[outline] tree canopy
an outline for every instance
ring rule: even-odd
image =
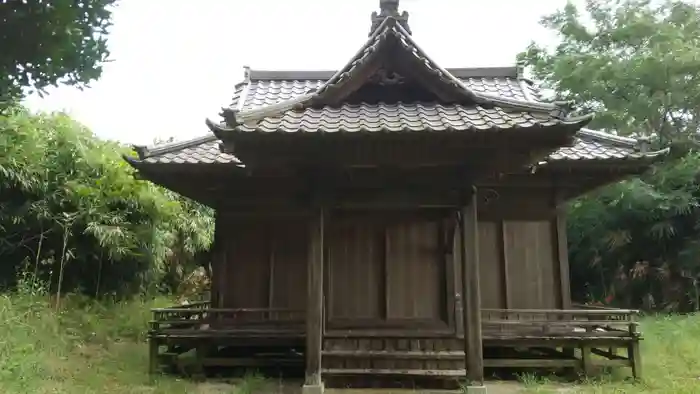
[[[572,3],[541,21],[544,26],[559,33],[560,42],[554,51],[533,43],[520,57],[533,66],[535,76],[546,83],[547,87],[556,88],[560,99],[572,100],[599,113],[592,126],[613,130],[625,135],[642,135],[654,137],[661,145],[671,141],[695,136],[700,125],[700,24],[700,7],[691,2],[636,0],[614,1],[587,0],[582,10]]]
[[[34,114],[22,108],[13,108],[5,114],[0,114],[0,262],[0,284],[12,285],[18,270],[25,270],[50,283],[54,290],[81,291],[91,294],[116,293],[127,294],[164,284],[170,289],[198,264],[198,255],[208,250],[213,234],[213,218],[210,210],[146,181],[134,179],[132,169],[121,157],[128,149],[115,143],[99,140],[87,129],[64,114]]]
[[[109,56],[106,39],[111,22],[111,7],[117,0],[46,0],[24,1],[2,0],[0,4],[0,81],[0,104],[21,97],[26,90],[42,92],[44,88],[61,83],[81,87],[98,78],[102,71],[102,66]]]
[[[572,3],[542,20],[544,26],[558,33],[560,41],[554,49],[533,43],[520,56],[531,68],[535,78],[547,88],[556,88],[558,100],[573,100],[584,108],[599,113],[592,126],[625,135],[652,137],[656,147],[674,145],[671,157],[642,176],[613,185],[573,202],[570,207],[569,226],[570,257],[574,296],[580,300],[603,299],[628,306],[679,309],[697,309],[700,301],[700,261],[696,261],[700,253],[700,187],[698,180],[700,157],[690,142],[696,139],[700,118],[700,9],[692,2],[631,0],[617,1],[587,0],[584,7],[577,7]]]

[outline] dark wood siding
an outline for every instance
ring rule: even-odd
[[[408,321],[415,320],[454,324],[454,295],[461,289],[459,267],[453,260],[456,254],[444,245],[445,236],[454,235],[448,228],[455,220],[448,214],[433,212],[374,212],[344,212],[330,215],[327,222],[326,234],[327,269],[325,274],[326,316],[329,321],[364,321],[361,325],[366,326],[378,321]],[[266,307],[300,309],[305,308],[308,243],[308,217],[241,217],[218,214],[213,286],[220,307],[243,308],[262,308]],[[563,294],[568,288],[568,272],[559,265],[556,218],[495,220],[488,217],[479,221],[479,246],[482,308],[560,308],[568,304]]]
[[[535,309],[562,308],[561,280],[557,249],[557,236],[554,225],[554,220],[530,221],[507,221],[480,221],[479,226],[480,285],[482,297],[482,307],[498,309],[514,308]]]
[[[444,251],[440,244],[442,223],[439,217],[410,214],[374,214],[360,214],[337,218],[330,223],[329,248],[329,279],[328,291],[329,319],[332,323],[337,320],[368,319],[368,325],[378,321],[409,321],[414,320],[444,322],[447,316],[446,295],[446,269]]]
[[[440,254],[438,243],[440,223],[436,221],[409,220],[393,222],[386,229],[387,309],[388,319],[403,319],[410,318],[438,320],[444,318],[444,284],[445,278],[444,267],[444,256]]]
[[[304,218],[279,218],[227,217],[223,215],[226,219],[220,230],[223,234],[216,238],[223,244],[218,247],[225,262],[219,271],[226,279],[215,281],[222,298],[220,306],[228,308],[284,308],[304,310],[306,295],[306,270],[308,247],[308,221]]]
[[[329,310],[327,315],[331,319],[376,319],[382,316],[384,298],[382,293],[383,279],[382,267],[383,263],[382,236],[380,223],[368,216],[357,216],[359,217],[333,220],[328,225],[330,232],[328,238],[328,266],[329,270],[328,299]]]
[[[479,258],[481,282],[480,287],[482,296],[481,300],[483,308],[505,308],[504,275],[504,265],[501,238],[501,223],[497,222],[480,222],[479,225]]]
[[[227,241],[227,254],[229,258],[230,269],[228,273],[227,283],[223,285],[228,296],[224,301],[224,308],[263,308],[268,306],[269,260],[269,236],[267,223],[256,221],[251,221],[235,227],[229,230],[230,237]]]
[[[555,240],[550,221],[525,222],[513,221],[505,221],[504,226],[504,238],[505,252],[508,263],[507,269],[508,273],[512,303],[511,308],[520,308],[524,309],[537,308],[558,308],[561,304],[558,282],[559,282],[558,271],[554,265],[559,263],[555,260]]]

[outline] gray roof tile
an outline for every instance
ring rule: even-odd
[[[540,164],[551,162],[605,160],[632,160],[657,156],[664,152],[655,152],[643,153],[638,150],[636,140],[629,138],[619,137],[609,134],[582,128],[577,135],[573,146],[563,147],[552,153],[546,161]],[[240,161],[230,154],[222,153],[219,148],[219,141],[213,134],[207,136],[179,143],[165,145],[149,149],[145,151],[141,161],[148,164],[210,164],[214,163],[236,165],[241,165]]]
[[[232,105],[224,110],[225,123],[207,122],[214,133],[233,131],[238,132],[262,131],[269,132],[276,127],[282,128],[275,131],[293,132],[335,131],[340,130],[357,131],[366,129],[392,131],[409,129],[414,130],[421,119],[410,119],[413,115],[431,118],[423,126],[438,122],[441,128],[449,129],[441,114],[429,114],[431,110],[424,108],[426,104],[406,103],[392,103],[381,105],[356,107],[344,105],[340,108],[323,107],[327,104],[337,107],[335,100],[344,96],[333,98],[334,92],[342,92],[343,86],[355,78],[367,79],[366,70],[392,51],[398,49],[408,56],[401,62],[423,69],[431,83],[440,85],[450,98],[434,111],[447,112],[447,118],[458,118],[456,114],[471,111],[466,119],[458,120],[455,128],[461,130],[555,125],[566,121],[567,109],[558,105],[541,101],[538,90],[521,76],[518,68],[501,68],[481,69],[481,73],[463,69],[449,70],[441,68],[418,46],[408,32],[393,17],[387,17],[352,59],[337,72],[323,76],[318,72],[288,72],[276,75],[272,72],[261,72],[255,79],[253,70],[247,69],[247,82],[238,86]],[[574,121],[582,126],[591,118],[580,118]],[[360,108],[364,113],[363,117],[355,116]],[[251,127],[249,123],[259,123],[259,127]],[[408,119],[394,117],[406,115]]]
[[[296,98],[312,90],[320,87],[327,81],[324,79],[287,79],[283,80],[253,80],[240,85],[236,88],[231,106],[243,110],[258,109],[265,106],[279,103]],[[507,98],[525,101],[539,101],[539,91],[528,82],[515,77],[498,76],[494,77],[475,77],[459,79],[474,91],[496,95]]]
[[[339,107],[308,108],[301,111],[285,111],[273,116],[264,118],[254,126],[244,124],[238,127],[238,131],[289,132],[302,131],[306,132],[403,131],[422,131],[433,128],[437,131],[454,130],[458,131],[549,126],[561,123],[560,119],[545,112],[532,112],[499,107],[487,108],[477,105],[470,106],[458,105],[442,105],[435,103],[381,103],[377,104],[346,104]],[[334,72],[284,71],[248,71],[248,81],[236,87],[232,106],[241,111],[255,110],[294,99],[323,86]],[[532,83],[518,76],[517,68],[507,68],[448,69],[472,91],[487,93],[509,99],[539,103],[540,92]]]
[[[228,164],[241,165],[241,162],[234,156],[220,151],[218,139],[212,134],[205,136],[185,141],[166,144],[149,148],[141,147],[137,149],[140,159],[143,163],[154,164]]]
[[[332,133],[337,132],[393,132],[404,131],[427,132],[460,131],[519,128],[538,126],[549,126],[562,123],[558,120],[546,114],[517,111],[499,108],[484,108],[480,106],[445,105],[432,103],[390,104],[380,103],[378,104],[345,104],[338,108],[325,107],[320,109],[310,108],[300,111],[287,111],[277,117],[266,117],[256,125],[251,126],[243,125],[239,126],[239,131],[254,132],[295,132],[299,131]]]

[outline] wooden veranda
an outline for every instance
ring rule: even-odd
[[[164,368],[198,374],[210,367],[262,368],[283,366],[305,368],[306,320],[304,311],[283,309],[233,309],[211,308],[208,301],[181,306],[154,309],[149,335],[151,372]],[[500,368],[575,369],[588,376],[598,367],[630,367],[634,378],[641,375],[639,344],[642,338],[636,319],[638,311],[586,306],[579,306],[570,310],[515,310],[481,309],[484,368]],[[463,329],[458,325],[456,330],[414,330],[396,329],[379,333],[346,329],[324,329],[321,374],[333,376],[375,375],[446,378],[460,381],[466,375]],[[194,364],[181,356],[191,351],[195,353]]]

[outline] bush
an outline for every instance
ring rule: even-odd
[[[196,255],[208,248],[212,240],[213,222],[210,210],[145,181],[134,179],[132,169],[121,156],[129,150],[117,143],[99,140],[87,129],[64,114],[34,114],[23,108],[15,108],[0,116],[0,258],[4,263],[0,268],[0,284],[14,287],[17,272],[26,269],[38,278],[49,283],[52,291],[76,291],[92,295],[109,294],[124,295],[157,288],[166,272],[192,270]]]

